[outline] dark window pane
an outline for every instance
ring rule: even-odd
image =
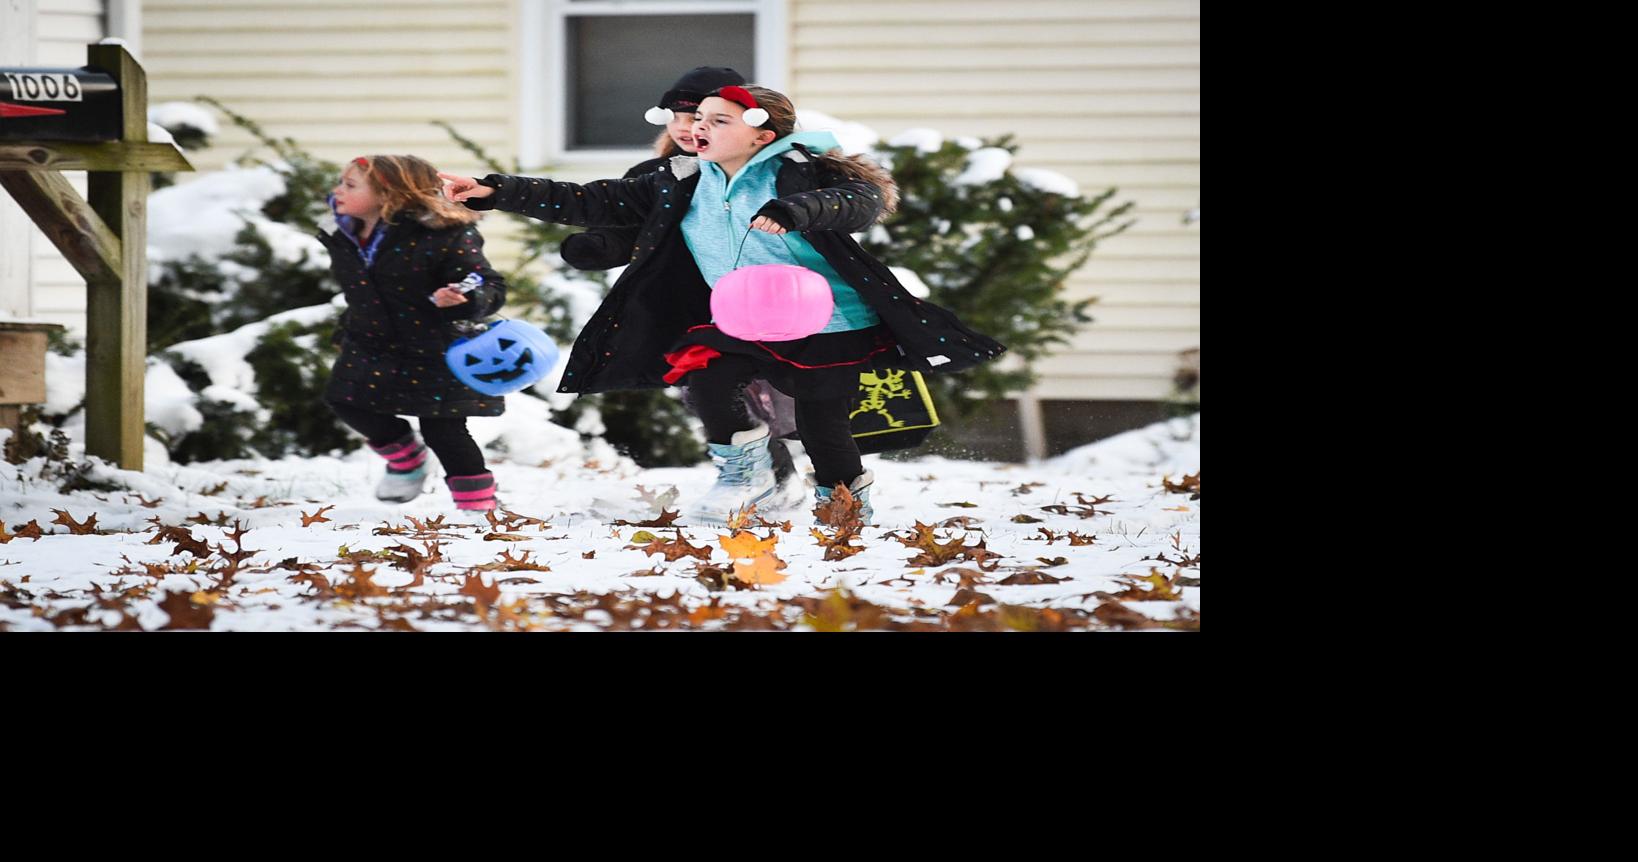
[[[568,149],[648,148],[660,129],[644,121],[643,115],[682,73],[700,65],[732,67],[754,83],[754,14],[727,15],[625,16],[572,16],[566,19],[568,42],[568,87],[571,104],[566,112]]]

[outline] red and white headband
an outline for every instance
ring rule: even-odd
[[[753,95],[745,88],[735,85],[719,88],[715,95],[739,104],[747,109],[742,115],[742,119],[750,126],[759,127],[768,121],[769,115],[765,109],[761,108]]]

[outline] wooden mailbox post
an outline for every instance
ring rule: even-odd
[[[143,464],[147,281],[146,260],[146,207],[151,171],[193,171],[182,152],[172,143],[149,143],[147,136],[147,93],[145,72],[121,44],[88,45],[87,70],[113,78],[121,111],[117,140],[95,141],[46,139],[19,141],[0,135],[0,183],[87,282],[86,452],[139,471]],[[32,81],[29,91],[36,99],[8,102],[7,131],[35,116],[76,127],[74,108],[89,99],[66,99],[70,70],[2,70],[14,90]],[[88,170],[88,200],[82,199],[60,172],[67,170]],[[34,73],[58,73],[54,88],[44,87],[51,75]]]

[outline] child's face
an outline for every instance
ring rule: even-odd
[[[700,158],[714,162],[731,164],[747,160],[759,148],[755,145],[758,140],[772,140],[775,136],[772,131],[759,130],[748,125],[741,119],[746,109],[727,99],[713,96],[705,99],[700,105],[692,131],[695,151]]]
[[[379,214],[381,202],[372,187],[356,166],[349,166],[343,173],[340,179],[332,191],[335,197],[335,207],[338,214],[361,218]]]
[[[673,111],[673,117],[667,128],[668,133],[673,141],[685,152],[691,154],[695,153],[694,141],[692,128],[695,122],[696,115],[693,111],[681,110]]]

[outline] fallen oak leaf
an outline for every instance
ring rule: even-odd
[[[655,518],[647,521],[631,522],[621,519],[614,522],[615,526],[627,526],[661,528],[671,527],[674,521],[680,517],[680,510],[662,510],[661,514]]]
[[[935,574],[933,579],[935,584],[943,585],[950,577],[958,578],[958,588],[967,589],[980,584],[986,584],[991,582],[982,571],[969,568],[951,568]]]
[[[825,549],[823,561],[842,561],[867,549],[863,546],[851,544],[851,540],[858,537],[857,531],[845,529],[838,530],[834,535],[828,535],[817,528],[810,528],[810,533],[815,539],[818,545]]]
[[[1012,523],[1026,524],[1039,523],[1044,523],[1043,519],[1036,518],[1027,514],[1020,514],[1015,516],[1011,520]]]
[[[488,609],[498,603],[501,592],[498,584],[484,585],[481,576],[468,574],[458,594],[472,596],[481,616],[487,614]]]
[[[996,600],[990,596],[968,588],[959,588],[945,606],[959,606],[964,609],[989,604],[996,604]]]
[[[50,523],[66,526],[72,535],[85,535],[97,533],[96,526],[97,516],[94,512],[84,523],[76,522],[66,510],[50,509],[58,516]]]
[[[324,513],[334,508],[334,505],[323,506],[311,515],[298,511],[302,522],[301,527],[310,527],[313,523],[330,522],[331,519],[325,517]]]
[[[680,529],[676,529],[676,539],[670,542],[656,538],[645,546],[627,546],[627,550],[639,550],[647,555],[662,554],[668,562],[673,562],[685,556],[692,557],[705,561],[710,559],[711,551],[708,546],[693,546],[682,534]]]
[[[1071,579],[1050,576],[1036,569],[1025,569],[997,582],[1001,585],[1044,585],[1060,583]]]
[[[209,629],[216,610],[208,604],[196,604],[194,598],[196,594],[185,591],[167,591],[166,598],[159,603],[159,609],[167,614],[168,620],[165,625],[161,626],[161,630]]]

